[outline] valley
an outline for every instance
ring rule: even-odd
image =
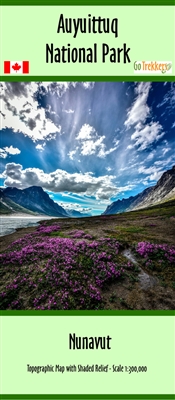
[[[123,309],[129,310],[138,309],[161,309],[166,310],[175,308],[175,199],[159,205],[142,210],[113,215],[106,215],[95,217],[54,219],[42,222],[38,228],[34,227],[18,230],[13,234],[0,238],[1,252],[1,270],[0,309]]]

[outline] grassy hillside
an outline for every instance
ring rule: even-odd
[[[16,213],[23,213],[32,215],[36,215],[37,214],[21,206],[14,202],[10,199],[6,197],[4,197],[2,201],[0,199],[0,215],[8,215]]]

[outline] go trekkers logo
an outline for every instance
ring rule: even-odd
[[[135,61],[134,64],[134,73],[141,74],[157,74],[161,73],[163,74],[168,73],[172,73],[172,62],[168,61]]]

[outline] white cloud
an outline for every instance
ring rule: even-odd
[[[128,111],[127,115],[127,119],[124,124],[128,128],[129,128],[139,122],[145,123],[146,119],[149,114],[150,110],[147,104],[148,94],[149,96],[149,91],[151,87],[151,83],[149,82],[139,82],[135,89],[137,96],[134,102],[131,107]]]
[[[76,203],[71,203],[59,202],[57,203],[63,207],[63,208],[67,210],[71,210],[73,209],[80,212],[87,213],[93,209],[89,207],[82,207],[80,204]]]
[[[14,148],[12,145],[9,147],[5,147],[2,149],[0,149],[0,156],[1,158],[5,158],[9,155],[16,155],[21,153],[21,152],[18,148]]]
[[[121,167],[119,171],[123,171],[127,170],[131,168],[130,166],[125,166],[127,167]]]
[[[65,110],[67,109],[64,110],[62,111],[68,114],[73,114],[75,111],[71,109]]]
[[[73,156],[76,154],[77,150],[72,150],[74,151],[70,151],[68,154],[69,158],[72,160],[75,158]]]
[[[162,165],[162,161],[158,160],[160,161],[156,161],[155,160],[154,165]]]
[[[175,83],[173,82],[170,83],[170,88],[168,92],[164,95],[163,99],[157,106],[157,108],[159,108],[166,105],[166,106],[168,109],[172,109],[174,113],[175,97]]]
[[[110,150],[105,150],[105,147],[107,146],[103,145],[100,150],[98,154],[96,155],[101,158],[105,158],[106,156],[107,155],[111,153],[117,149],[117,146],[114,147],[109,149]]]
[[[138,168],[138,172],[140,173],[147,174],[154,172],[158,170],[155,166],[152,166],[147,168],[144,166],[142,166]]]
[[[120,141],[116,139],[114,139],[113,142],[115,146],[118,146]]]
[[[41,94],[45,92],[49,93],[51,95],[55,95],[55,93],[58,97],[62,97],[66,92],[68,90],[72,87],[73,88],[75,88],[78,84],[86,90],[89,89],[89,90],[93,89],[95,82],[43,82],[39,84],[39,89]]]
[[[162,138],[165,134],[165,132],[162,132],[162,126],[157,122],[150,122],[152,123],[148,124],[141,129],[136,128],[135,132],[131,135],[131,140],[135,142],[133,145],[129,145],[128,148],[130,148],[134,146],[139,146],[139,150],[143,150],[150,146],[152,143],[157,141]]]
[[[4,158],[4,160],[7,156],[7,151],[6,153],[4,149],[0,148],[0,158]]]
[[[76,135],[76,140],[79,140],[80,147],[81,149],[81,153],[83,156],[87,156],[91,155],[96,154],[96,156],[100,158],[104,158],[109,154],[117,149],[119,141],[117,139],[114,147],[109,149],[110,150],[106,150],[106,146],[103,142],[105,138],[105,136],[99,136],[95,129],[91,126],[88,124],[84,124],[81,128],[77,136]]]
[[[151,181],[158,181],[158,180],[161,176],[164,171],[162,169],[162,164],[161,167],[152,166],[148,168],[147,168],[143,166],[141,166],[138,170],[138,172],[143,174],[147,175],[146,180],[146,182]]]
[[[145,186],[149,186],[149,182],[146,180],[142,180],[143,185]]]
[[[131,144],[127,146],[127,149],[133,149],[134,147],[134,145],[131,145]]]
[[[1,129],[9,128],[16,132],[22,132],[26,136],[27,136],[34,141],[42,140],[49,140],[56,137],[56,133],[60,132],[61,128],[60,126],[56,126],[50,119],[46,117],[46,112],[44,108],[38,108],[38,103],[35,99],[35,95],[38,90],[38,84],[34,82],[2,82],[1,87],[1,92],[0,96],[1,100],[1,110],[3,115],[1,119]]]
[[[97,134],[94,128],[88,124],[84,124],[81,128],[77,136],[76,135],[76,140],[86,140],[91,139],[98,136],[97,135]]]
[[[172,149],[169,147],[164,149],[163,148],[162,154],[163,152],[163,156],[169,151]]]
[[[96,141],[90,140],[83,141],[81,146],[81,154],[85,156],[95,154],[98,149],[100,154],[100,151],[104,151],[104,144],[102,143],[105,137],[106,136],[101,136],[103,137],[99,137]],[[100,157],[102,156],[98,154],[99,158]]]
[[[22,153],[21,152],[18,148],[14,148],[12,145],[9,147],[4,147],[4,150],[9,154],[14,155]]]
[[[150,161],[154,158],[155,154],[155,153],[154,149],[147,157],[146,160]]]
[[[77,82],[41,82],[39,88],[41,95],[43,92],[43,90],[51,95],[55,95],[55,93],[58,97],[62,97],[65,93],[70,87],[74,87],[75,88],[77,84]]]
[[[31,168],[23,169],[22,164],[8,163],[5,168],[5,170],[2,175],[5,179],[5,186],[11,186],[16,187],[22,189],[31,186],[42,186],[45,190],[55,192],[67,192],[76,193],[82,195],[90,196],[94,196],[98,199],[108,199],[113,196],[117,194],[119,190],[113,182],[115,176],[107,175],[96,177],[93,176],[92,172],[82,173],[75,173],[71,174],[64,170],[59,169],[52,172],[48,174],[42,170],[38,168]]]
[[[85,90],[86,89],[93,89],[95,82],[81,82],[81,83]]]
[[[40,151],[43,151],[45,146],[46,146],[46,145],[45,141],[43,144],[40,144],[36,145],[36,149]]]
[[[171,167],[175,162],[175,155],[173,155],[166,159],[160,160],[154,162],[154,165],[161,165],[161,167],[165,167],[166,165],[166,168],[170,167],[171,169]]]

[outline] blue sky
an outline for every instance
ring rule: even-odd
[[[66,209],[74,209],[93,214],[101,214],[111,202],[137,194],[146,188],[155,184],[164,171],[172,167],[175,163],[175,83],[170,82],[26,82],[1,82],[0,86],[1,94],[1,147],[0,152],[1,186],[12,186],[22,189],[33,185],[42,186],[51,198]]]

